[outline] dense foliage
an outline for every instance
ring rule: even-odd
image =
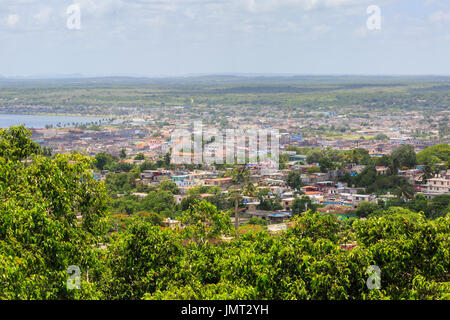
[[[368,219],[341,221],[334,217],[308,211],[295,216],[289,224],[290,228],[278,234],[270,234],[264,227],[248,228],[237,237],[231,226],[228,212],[221,211],[208,201],[199,201],[195,193],[181,218],[186,228],[161,228],[161,217],[156,213],[127,216],[126,226],[121,232],[108,230],[106,223],[108,198],[104,183],[94,180],[92,170],[95,161],[79,154],[59,155],[50,158],[39,155],[40,150],[29,138],[29,133],[22,127],[0,133],[0,299],[450,299],[448,277],[450,262],[450,216],[448,212],[434,220],[427,219],[424,214],[398,207],[382,208],[364,215]],[[371,264],[381,269],[381,288],[370,290],[365,283],[371,275],[366,271]],[[67,270],[70,265],[78,266],[81,271],[81,289],[70,290],[66,283],[70,276]],[[165,197],[160,202],[150,197],[142,201],[148,209],[158,211],[162,202],[168,202]],[[172,194],[170,184],[158,191]],[[350,251],[345,244],[354,244]]]

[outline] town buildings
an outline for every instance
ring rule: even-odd
[[[446,194],[450,194],[450,170],[444,170],[446,171],[441,171],[440,173],[429,179],[427,181],[426,185],[424,185],[423,189],[423,193],[426,197],[431,199],[436,196]]]

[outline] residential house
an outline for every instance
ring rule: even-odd
[[[444,170],[439,173],[432,178],[428,179],[426,184],[423,189],[423,193],[426,197],[431,199],[434,197],[438,195],[450,194],[450,169],[446,170]]]

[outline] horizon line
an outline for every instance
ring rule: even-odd
[[[234,73],[221,72],[217,73],[192,73],[173,75],[149,75],[127,74],[97,75],[91,75],[72,73],[72,74],[26,75],[5,76],[0,74],[0,81],[3,80],[63,80],[84,79],[86,80],[104,78],[102,79],[115,78],[144,79],[173,79],[188,78],[211,77],[218,77],[222,76],[248,78],[279,77],[283,78],[296,77],[387,77],[385,78],[394,77],[410,78],[417,77],[450,77],[450,74],[363,74],[365,73],[357,74],[312,74],[290,73],[239,73]]]

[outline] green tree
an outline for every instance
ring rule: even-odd
[[[320,149],[312,149],[314,150],[310,150],[306,155],[308,164],[318,163],[325,155],[324,151]]]
[[[415,279],[419,276],[423,276],[425,280],[431,284],[443,281],[449,266],[448,259],[444,258],[449,255],[449,248],[448,235],[450,231],[449,217],[428,222],[423,215],[414,213],[406,209],[400,208],[391,208],[386,214],[376,217],[370,218],[365,221],[356,221],[353,225],[358,243],[365,247],[372,258],[373,264],[379,266],[382,270],[382,287],[380,291],[383,295],[392,299],[409,299],[416,286]],[[442,299],[441,294],[437,297],[431,293],[431,297]]]
[[[444,217],[450,213],[450,194],[446,194],[444,195],[440,195],[433,197],[429,205],[428,216],[429,218],[434,219],[441,217]]]
[[[288,174],[286,182],[292,189],[296,190],[299,190],[302,186],[301,176],[300,173],[294,171],[292,171]]]
[[[377,134],[374,138],[374,140],[389,140],[389,137],[387,135],[383,134]]]
[[[40,150],[30,139],[30,134],[22,127],[10,129],[11,138],[3,131],[0,149],[0,271],[2,277],[0,288],[0,299],[85,299],[102,297],[96,284],[100,269],[98,243],[107,228],[106,217],[108,202],[106,191],[102,183],[95,181],[92,172],[94,161],[79,154],[56,155],[53,159],[39,155]],[[67,268],[72,265],[78,266],[82,272],[81,290],[69,290],[66,284],[68,277]],[[87,283],[85,271],[91,269],[90,278],[93,283]],[[21,161],[25,157],[29,159],[27,163]],[[3,150],[11,146],[12,150]]]
[[[40,154],[41,150],[40,146],[35,142],[31,140],[31,132],[23,126],[15,126],[8,129],[0,129],[0,157],[11,160],[21,160],[25,159],[34,154]]]
[[[145,160],[145,155],[142,153],[138,153],[135,157],[134,159],[137,160]]]
[[[268,225],[268,222],[265,220],[257,217],[254,217],[250,218],[247,222],[248,225],[259,225],[264,226]]]
[[[132,189],[132,185],[130,185],[130,180],[128,175],[125,171],[121,173],[108,173],[106,176],[105,180],[105,184],[108,190],[112,193],[121,193],[130,192]]]
[[[150,161],[146,160],[145,159],[144,163],[142,163],[139,167],[141,171],[148,170],[156,170],[157,168],[156,164]]]
[[[140,208],[140,203],[137,198],[136,196],[126,195],[125,196],[112,201],[111,206],[111,211],[115,213],[120,213],[124,214],[131,215],[138,212]]]
[[[179,277],[176,270],[180,268],[181,259],[185,253],[179,237],[171,230],[164,230],[150,222],[145,217],[136,217],[132,222],[129,228],[126,232],[121,234],[113,241],[108,249],[106,261],[108,272],[104,273],[101,281],[102,287],[106,297],[110,299],[141,299],[144,294],[166,289],[168,283],[172,282],[175,277]]]
[[[216,239],[218,237],[222,235],[227,235],[231,234],[232,230],[231,222],[229,213],[218,211],[215,206],[206,201],[201,201],[191,206],[188,210],[184,211],[180,220],[186,225],[185,231],[187,236],[198,244],[201,245],[205,245],[208,240]]]
[[[300,198],[295,198],[292,204],[292,210],[294,214],[299,214],[308,210],[312,210],[314,212],[317,208],[318,207],[314,204],[309,196],[303,196]]]
[[[179,189],[177,185],[172,181],[168,179],[163,179],[160,184],[159,187],[159,189],[164,191],[168,191],[175,195],[179,193]]]
[[[394,169],[399,169],[403,167],[412,168],[417,164],[416,154],[412,145],[403,145],[393,151],[391,155],[392,160],[394,164]]]
[[[438,144],[427,148],[417,154],[417,162],[420,164],[424,164],[433,165],[437,163],[443,162],[448,164],[450,159],[450,145],[446,143],[441,143],[443,144]]]
[[[368,150],[367,150],[363,148],[356,148],[348,152],[347,155],[347,159],[350,163],[354,163],[358,164],[367,165],[371,164],[371,159]]]
[[[331,162],[331,160],[326,157],[323,158],[319,160],[320,171],[323,173],[325,173],[332,169],[334,169],[335,166],[333,162]]]
[[[174,218],[175,217],[176,207],[173,195],[171,192],[162,190],[157,191],[152,191],[146,196],[142,199],[141,204],[141,210],[146,211],[152,211],[162,215],[162,216]]]
[[[243,190],[243,193],[245,196],[254,197],[256,193],[256,189],[253,183],[249,182],[250,183],[247,183]]]
[[[408,184],[401,184],[395,189],[394,194],[398,197],[404,199],[412,199],[414,195],[414,188],[412,185]]]
[[[413,199],[407,203],[407,207],[411,210],[415,212],[421,212],[425,213],[427,217],[429,216],[428,199],[422,194],[417,194]]]
[[[163,227],[164,225],[164,218],[160,215],[158,213],[152,212],[145,212],[139,211],[141,212],[137,212],[136,216],[141,217],[146,221],[147,221],[153,224],[153,225]]]
[[[380,208],[377,204],[370,202],[360,202],[358,205],[357,209],[355,212],[356,216],[359,218],[364,218],[369,216],[370,214],[374,213],[380,209]]]
[[[235,167],[229,174],[231,177],[233,182],[236,183],[240,183],[247,182],[249,179],[249,172],[245,167],[241,166],[237,167]]]

